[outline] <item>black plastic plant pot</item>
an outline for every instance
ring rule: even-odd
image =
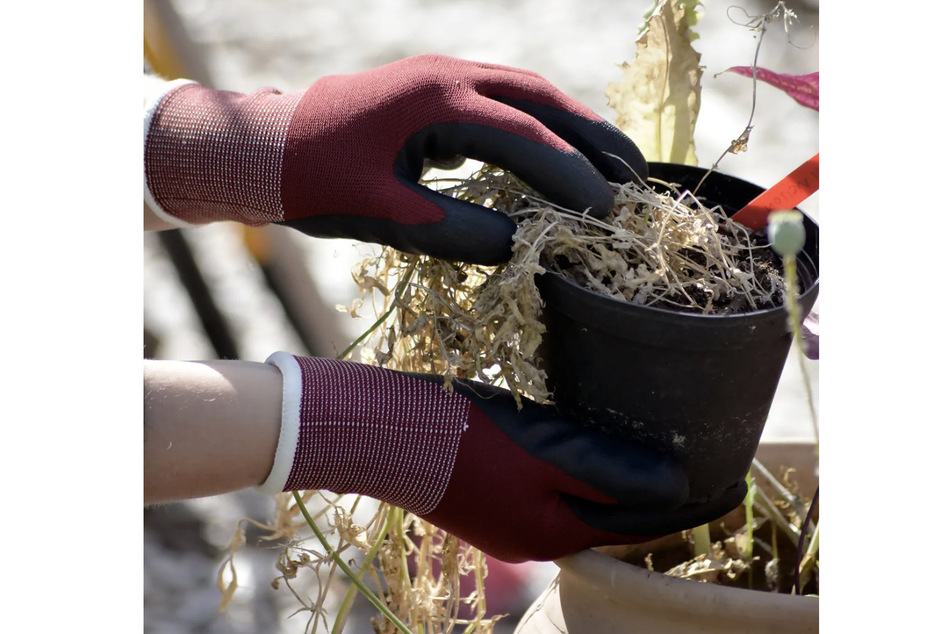
[[[690,484],[690,501],[698,502],[718,497],[723,491],[745,477],[755,454],[792,341],[784,307],[733,315],[702,315],[630,304],[592,292],[553,272],[537,276],[536,282],[545,304],[542,317],[547,329],[539,355],[556,405],[563,413],[604,432],[646,443],[685,466]],[[741,179],[713,172],[695,194],[708,206],[720,205],[731,215],[764,190]],[[819,250],[818,225],[805,216],[807,239],[798,261],[798,271],[804,290],[799,299],[803,317],[810,311],[818,296]],[[649,175],[693,191],[707,170],[689,166],[651,163]]]

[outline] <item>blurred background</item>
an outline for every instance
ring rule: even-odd
[[[195,79],[210,86],[245,92],[267,85],[283,90],[303,89],[322,75],[355,72],[417,54],[432,52],[526,68],[537,72],[608,120],[615,119],[604,95],[605,85],[620,78],[619,63],[633,58],[637,31],[653,1],[581,0],[409,0],[332,2],[325,0],[145,0],[145,39],[157,70]],[[356,320],[335,307],[348,306],[358,293],[349,273],[353,265],[376,248],[344,240],[314,240],[280,227],[251,230],[229,223],[189,230],[144,235],[144,327],[147,357],[174,359],[240,358],[260,362],[275,350],[334,357],[368,326],[366,318]],[[273,501],[251,491],[145,510],[145,632],[152,634],[179,632],[304,632],[307,615],[291,615],[299,606],[289,592],[272,590],[277,552],[249,530],[248,545],[236,559],[241,587],[228,611],[219,615],[215,578],[237,521],[247,517],[267,522],[273,512]],[[706,2],[706,14],[695,29],[701,35],[695,44],[705,68],[696,142],[700,166],[710,166],[746,126],[752,105],[751,80],[734,74],[715,75],[729,67],[751,65],[757,41],[744,23],[776,6],[774,1],[737,0],[729,2]],[[749,151],[725,157],[718,168],[767,188],[819,150],[818,114],[801,106],[775,88],[759,84]],[[770,26],[760,52],[759,65],[778,72],[800,74],[819,70],[819,0],[785,2],[800,18],[786,33],[779,23]],[[553,563],[492,567],[487,582],[494,610],[511,612],[495,629],[506,633],[556,573]],[[812,437],[799,366],[787,366],[765,432],[765,439]],[[348,632],[370,632],[365,601],[357,600],[362,611],[351,616]],[[818,193],[799,207],[820,222]],[[818,398],[818,362],[808,363],[808,379]]]

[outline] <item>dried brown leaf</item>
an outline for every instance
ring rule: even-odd
[[[696,3],[665,0],[649,19],[643,35],[637,40],[635,60],[621,64],[622,74],[620,80],[610,83],[606,90],[609,105],[617,112],[616,125],[633,139],[647,160],[697,165],[694,141],[694,133],[700,106],[700,81],[702,73],[699,54],[692,48],[693,35],[689,28],[697,19]]]

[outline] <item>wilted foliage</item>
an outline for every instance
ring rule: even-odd
[[[367,361],[395,369],[440,374],[448,379],[460,377],[505,384],[517,393],[539,401],[549,400],[543,371],[536,365],[536,353],[545,330],[540,318],[542,299],[535,285],[535,275],[561,275],[593,291],[626,302],[666,309],[708,314],[726,314],[782,306],[784,289],[781,268],[762,237],[729,220],[719,207],[709,208],[690,192],[668,183],[657,191],[643,183],[615,184],[615,208],[604,221],[560,209],[545,201],[515,177],[496,168],[486,167],[469,178],[451,183],[435,182],[445,193],[488,206],[519,221],[511,260],[500,268],[452,263],[385,249],[379,257],[362,263],[354,278],[366,294],[378,290],[385,292],[384,319],[365,353]]]

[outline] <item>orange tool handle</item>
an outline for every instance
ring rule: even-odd
[[[767,218],[770,213],[777,210],[794,208],[804,200],[818,190],[819,186],[819,153],[804,163],[784,178],[761,194],[732,216],[733,220],[742,224],[753,230],[761,229],[767,225]]]

